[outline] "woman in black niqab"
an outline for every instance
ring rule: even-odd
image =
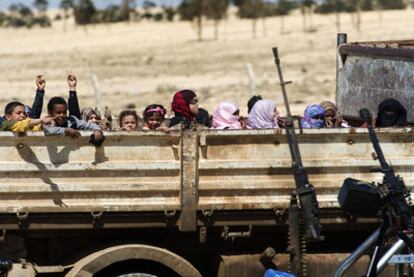
[[[390,98],[381,102],[378,109],[378,115],[376,121],[376,127],[383,127],[404,126],[407,124],[407,111],[401,103],[395,99]]]

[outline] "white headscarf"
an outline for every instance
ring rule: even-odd
[[[275,128],[279,128],[277,121],[278,116],[278,112],[276,108],[276,104],[272,100],[264,99],[265,100],[260,100],[256,102],[251,111],[248,118],[247,127],[250,129],[262,129]],[[277,114],[275,117],[275,109]]]

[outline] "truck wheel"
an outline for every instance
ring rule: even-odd
[[[96,273],[114,264],[132,260],[145,260],[159,263],[183,277],[202,277],[201,275],[188,261],[172,252],[161,248],[146,245],[132,244],[130,245],[122,245],[108,248],[91,254],[78,261],[70,271],[66,275],[66,277],[91,277]],[[122,274],[120,277],[157,277],[150,274],[141,273]]]

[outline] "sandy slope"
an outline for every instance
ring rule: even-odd
[[[240,104],[243,113],[246,109],[245,104],[250,95],[245,64],[252,63],[257,76],[257,89],[263,96],[273,98],[282,107],[280,90],[277,86],[276,72],[271,51],[272,46],[279,46],[286,79],[295,81],[288,89],[295,113],[302,113],[307,104],[334,98],[335,80],[335,50],[336,30],[333,16],[313,16],[312,21],[316,31],[311,33],[302,33],[302,19],[298,13],[285,18],[285,34],[280,33],[280,18],[267,19],[267,36],[263,36],[262,23],[258,23],[258,37],[252,40],[251,21],[231,18],[221,24],[219,41],[213,41],[213,26],[209,22],[205,29],[205,42],[196,42],[194,30],[188,22],[116,24],[89,27],[87,35],[83,28],[75,28],[70,23],[68,32],[62,33],[62,25],[56,23],[53,28],[45,30],[40,29],[24,30],[0,29],[0,70],[2,74],[0,81],[0,106],[14,98],[31,104],[34,93],[34,76],[40,72],[47,77],[47,98],[56,95],[66,95],[65,69],[71,69],[78,75],[81,106],[94,105],[94,94],[91,79],[92,71],[98,76],[102,93],[102,105],[108,105],[115,113],[129,104],[135,104],[139,113],[148,104],[156,102],[169,106],[172,93],[179,89],[191,88],[196,90],[203,106],[211,110],[222,99],[236,99]],[[362,32],[357,32],[353,27],[350,14],[342,14],[342,32],[348,32],[351,40],[412,39],[414,35],[412,26],[413,10],[383,12],[381,26],[378,12],[369,12],[362,15]]]

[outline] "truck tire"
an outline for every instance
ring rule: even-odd
[[[179,275],[185,277],[202,277],[196,268],[191,265],[188,261],[172,252],[165,249],[146,245],[131,244],[129,245],[122,245],[108,248],[91,254],[78,261],[74,266],[66,275],[66,277],[91,277],[96,273],[116,263],[131,260],[144,260],[153,261],[159,263],[175,272]],[[141,274],[136,276],[142,277],[141,273],[131,273],[134,274]],[[131,275],[125,273],[122,277]]]

